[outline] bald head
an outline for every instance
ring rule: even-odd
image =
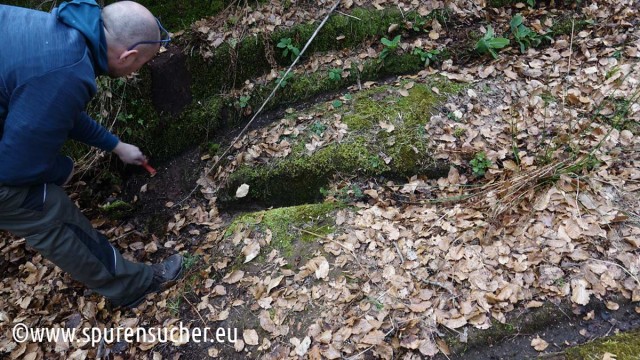
[[[132,1],[119,1],[105,7],[102,11],[102,18],[107,46],[108,74],[113,77],[118,77],[128,75],[136,71],[156,55],[160,47],[160,43],[152,43],[161,40],[160,29],[154,16],[143,6]]]
[[[155,41],[160,40],[161,35],[156,20],[149,10],[137,3],[132,1],[118,1],[103,8],[102,15],[105,31],[105,36],[109,47],[115,46],[127,49],[132,45],[138,42],[145,41]],[[142,44],[135,47],[141,52],[156,54],[159,44]]]

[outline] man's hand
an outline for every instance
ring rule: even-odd
[[[140,165],[145,161],[146,161],[146,157],[142,153],[138,147],[127,143],[124,143],[120,141],[112,151],[117,154],[122,161],[127,164]]]

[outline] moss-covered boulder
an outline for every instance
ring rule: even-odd
[[[219,199],[222,203],[255,202],[270,204],[297,204],[316,201],[322,197],[320,190],[336,175],[371,177],[382,176],[393,178],[404,178],[419,174],[437,177],[447,173],[449,169],[448,165],[437,162],[430,155],[430,141],[424,127],[435,108],[443,102],[447,94],[459,91],[461,86],[439,78],[433,78],[421,83],[405,81],[394,85],[383,85],[326,103],[306,113],[290,113],[288,119],[308,119],[299,125],[295,135],[286,135],[279,137],[278,142],[286,141],[291,147],[291,152],[287,156],[260,163],[244,162],[230,176],[225,191]],[[249,195],[241,199],[235,198],[235,191],[242,184],[248,184],[250,188]],[[332,137],[326,134],[327,129],[337,129],[340,134]]]
[[[301,50],[317,28],[320,22],[300,24],[287,28],[280,28],[271,33],[250,35],[242,39],[229,39],[214,49],[206,40],[206,34],[195,31],[190,31],[176,41],[191,54],[188,64],[194,79],[194,94],[198,96],[229,89],[242,85],[246,80],[258,77],[271,71],[274,65],[287,66],[292,63],[292,58],[276,46],[283,39],[290,39],[293,46]],[[420,16],[413,12],[404,14],[397,9],[391,8],[380,11],[373,9],[355,8],[349,16],[337,13],[332,15],[310,45],[304,55],[303,60],[312,57],[314,53],[353,48],[372,41],[377,41],[388,34],[389,27],[393,24],[403,24],[406,18],[414,18]],[[448,20],[444,11],[435,11],[429,16],[425,17],[422,22],[431,17]]]
[[[250,238],[254,241],[264,242],[256,262],[264,261],[266,255],[275,250],[290,263],[305,260],[321,246],[314,246],[318,236],[326,236],[334,230],[335,222],[332,214],[343,205],[333,202],[323,202],[325,203],[310,204],[266,210],[245,214],[236,218],[226,230],[225,237],[232,237],[239,233],[244,234],[243,238]]]
[[[638,359],[640,355],[640,330],[634,330],[599,339],[570,349],[565,352],[567,360],[592,359],[603,359],[607,358],[621,360],[629,360]],[[609,353],[608,357],[604,355]]]

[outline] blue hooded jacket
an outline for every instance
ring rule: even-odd
[[[66,139],[70,138],[111,152],[120,140],[86,114],[85,110],[88,103],[97,91],[95,77],[107,73],[107,54],[100,7],[92,0],[75,0],[63,4],[49,13],[11,6],[0,5],[0,79],[0,184],[14,186],[48,183],[62,184],[72,171],[73,161],[59,153]]]

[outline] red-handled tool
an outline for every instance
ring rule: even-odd
[[[149,172],[151,177],[155,176],[157,172],[154,168],[150,166],[146,160],[141,165]]]

